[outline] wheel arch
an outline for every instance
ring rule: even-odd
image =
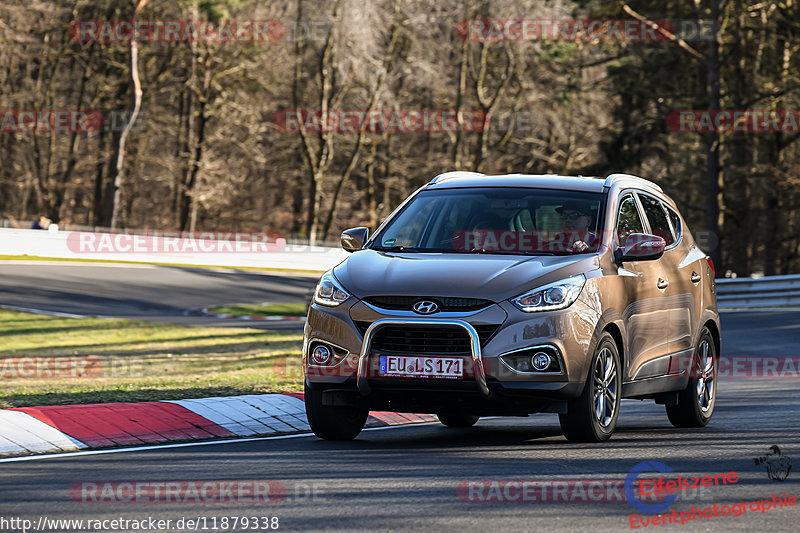
[[[623,371],[627,371],[627,367],[626,362],[628,358],[627,352],[627,348],[625,340],[627,335],[625,323],[621,314],[616,309],[607,309],[599,318],[596,325],[591,344],[589,354],[593,353],[599,339],[604,332],[608,332],[614,340],[619,354],[620,362],[620,366]]]
[[[625,362],[626,360],[626,353],[622,333],[618,325],[614,322],[610,322],[604,326],[602,331],[610,334],[614,340],[619,354],[621,368],[626,368]]]
[[[718,358],[721,354],[721,333],[718,324],[713,320],[709,319],[703,324],[710,332],[715,345],[715,350]]]

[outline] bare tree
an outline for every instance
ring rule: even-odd
[[[110,176],[111,190],[106,193],[111,202],[110,210],[111,214],[110,221],[110,228],[116,228],[120,225],[121,199],[122,188],[125,181],[124,169],[127,140],[140,112],[142,99],[142,90],[139,76],[138,55],[138,44],[135,36],[131,35],[129,47],[129,63],[131,98],[131,112],[128,119],[119,136],[115,149],[115,163]],[[140,12],[150,0],[137,0],[131,21],[135,24]]]

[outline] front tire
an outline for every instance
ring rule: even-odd
[[[309,388],[306,384],[305,391],[305,408],[309,424],[313,432],[317,437],[327,440],[352,440],[361,432],[369,414],[369,409],[352,406],[330,406],[322,404],[322,391]]]
[[[619,353],[613,337],[607,332],[603,332],[592,356],[587,382],[581,395],[568,403],[568,413],[559,415],[560,424],[565,437],[572,442],[603,442],[610,438],[616,426],[621,398],[621,374]]]
[[[442,424],[448,427],[459,428],[472,427],[478,420],[480,416],[448,413],[439,413],[437,416]]]
[[[706,426],[713,415],[716,399],[716,392],[719,358],[716,352],[716,346],[709,330],[705,326],[701,332],[692,362],[692,369],[686,389],[678,393],[678,403],[674,405],[666,405],[666,411],[669,419],[673,426],[681,428],[702,427]]]

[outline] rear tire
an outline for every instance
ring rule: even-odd
[[[621,379],[620,360],[616,344],[612,336],[607,332],[603,332],[592,356],[586,383],[581,396],[568,402],[568,413],[559,415],[560,424],[565,437],[572,442],[603,442],[610,438],[615,428],[619,412],[621,396]]]
[[[444,413],[439,413],[437,416],[442,424],[448,427],[459,428],[472,427],[478,420],[480,416],[462,414]]]
[[[678,393],[678,403],[674,405],[666,405],[666,411],[669,419],[673,426],[681,428],[705,427],[713,415],[716,399],[717,378],[719,361],[714,341],[709,329],[704,327],[701,332],[692,362],[692,369],[686,389]]]
[[[352,440],[361,432],[369,414],[369,409],[352,406],[330,406],[322,404],[322,391],[313,389],[305,386],[305,408],[310,427],[317,437],[327,440]]]

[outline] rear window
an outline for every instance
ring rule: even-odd
[[[640,199],[646,216],[650,224],[652,234],[663,238],[666,242],[668,246],[674,243],[675,239],[672,233],[666,210],[661,201],[649,195],[639,194]]]
[[[643,233],[644,229],[635,201],[632,195],[627,195],[622,199],[620,203],[617,221],[617,233],[620,247],[624,247],[628,236],[634,233]]]
[[[675,236],[676,240],[680,240],[682,233],[682,227],[680,217],[674,209],[667,207],[667,211],[671,221]]]

